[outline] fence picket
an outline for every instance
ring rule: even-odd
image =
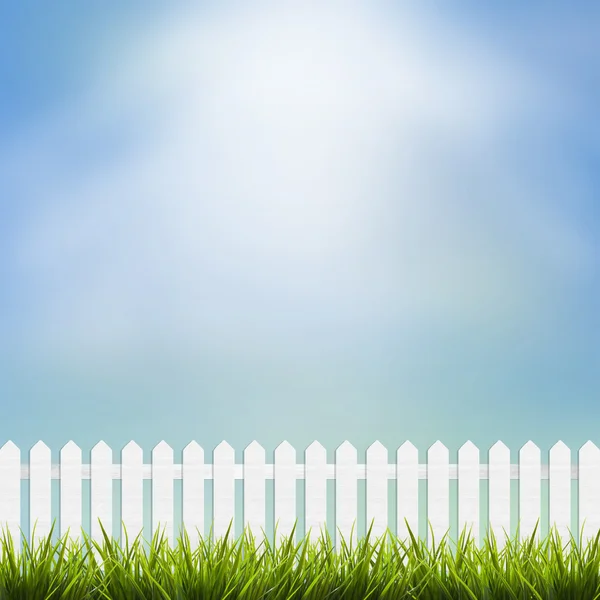
[[[51,449],[40,440],[31,448],[29,461],[30,475],[30,496],[29,500],[30,512],[30,539],[34,545],[47,539],[51,528]]]
[[[327,460],[326,449],[317,441],[313,441],[305,451],[305,536],[309,536],[311,543],[317,543],[325,533],[327,509]]]
[[[428,518],[431,523],[431,528],[427,532],[428,547],[432,548],[434,543],[436,548],[448,531],[449,527],[449,450],[438,440],[429,449],[427,455],[427,512]]]
[[[584,548],[596,535],[600,528],[600,516],[598,509],[600,506],[600,449],[590,441],[583,445],[579,451],[579,530],[583,529],[582,544]]]
[[[243,483],[244,491],[243,495],[244,509],[244,528],[248,527],[255,539],[256,548],[263,541],[264,537],[263,531],[266,532],[265,467],[265,450],[257,441],[253,441],[244,451],[244,474]]]
[[[165,441],[161,441],[152,451],[152,535],[157,531],[159,540],[163,533],[170,546],[173,547],[174,519],[173,513],[174,491],[173,468],[173,450]]]
[[[336,527],[335,546],[336,550],[341,550],[341,544],[342,540],[349,550],[356,548],[357,532],[357,506],[358,498],[356,466],[357,462],[357,449],[345,440],[337,449],[335,455],[335,523]]]
[[[570,543],[571,515],[571,450],[560,440],[549,450],[549,530],[555,526],[563,547]]]
[[[130,547],[133,545],[138,535],[140,535],[139,543],[142,544],[143,528],[143,449],[132,440],[123,449],[121,455],[121,480],[121,501],[122,529],[121,538],[124,546],[127,539]]]
[[[419,473],[418,450],[411,442],[407,441],[397,449],[397,465],[396,469],[397,489],[397,538],[407,546],[411,541],[409,529],[417,539],[419,533],[418,526],[418,519]]]
[[[489,525],[488,532],[493,532],[497,548],[500,552],[505,546],[507,537],[511,534],[510,512],[511,506],[511,472],[510,451],[506,445],[499,441],[490,448],[488,457],[489,469],[488,473],[489,481],[488,503],[489,515]]]
[[[365,535],[373,522],[370,543],[374,545],[378,538],[385,534],[388,521],[388,450],[377,440],[366,450],[366,524]]]
[[[190,542],[190,547],[193,553],[199,547],[200,539],[205,537],[204,524],[204,450],[193,440],[184,449],[182,455],[182,528],[180,534],[182,538],[184,529]]]
[[[480,496],[479,491],[480,485],[479,462],[479,450],[471,441],[467,441],[458,451],[458,536],[462,533],[465,528],[465,535],[471,535],[477,546],[479,546],[479,506]]]
[[[21,498],[20,494],[21,486],[21,451],[12,441],[7,441],[0,449],[0,484],[0,524],[3,529],[2,533],[10,537],[16,553],[20,555],[21,541],[20,518]]]
[[[81,541],[82,513],[82,455],[81,450],[73,441],[69,441],[60,451],[60,538],[67,534],[72,541]]]
[[[276,544],[279,546],[283,539],[290,536],[295,523],[296,515],[296,450],[285,440],[275,449],[274,456],[274,530],[277,524],[277,533]]]
[[[532,441],[528,441],[521,449],[519,453],[519,504],[520,536],[521,540],[529,539],[533,533],[536,526],[536,522],[540,519],[541,503],[541,459],[540,450]],[[535,539],[540,540],[540,526],[538,524]]]
[[[90,510],[91,528],[91,538],[101,546],[105,543],[102,531],[101,524],[109,538],[113,536],[113,512],[112,508],[113,498],[112,459],[112,450],[105,442],[100,441],[91,449],[91,460],[90,473],[91,477],[90,488],[91,505]],[[97,561],[102,561],[99,552],[93,547],[94,555]]]
[[[223,441],[213,450],[213,516],[214,528],[213,537],[214,541],[224,538],[231,523],[231,530],[229,534],[228,543],[232,543],[236,540],[235,533],[235,451],[227,442]]]

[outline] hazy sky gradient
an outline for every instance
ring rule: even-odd
[[[218,2],[163,8],[106,2],[99,8],[68,2],[51,10],[25,2],[3,7],[0,16],[0,219],[2,444],[11,439],[24,453],[40,438],[51,447],[55,463],[60,449],[70,438],[83,448],[86,463],[92,446],[104,439],[116,454],[131,438],[141,445],[147,462],[153,446],[163,439],[175,448],[176,463],[184,446],[193,438],[209,453],[223,438],[236,449],[236,459],[254,438],[266,448],[268,463],[277,444],[289,440],[302,462],[304,449],[316,438],[332,453],[346,438],[358,448],[361,463],[367,446],[379,439],[391,453],[408,438],[420,449],[420,459],[438,438],[450,448],[451,463],[467,439],[479,446],[485,463],[488,449],[499,438],[511,448],[513,463],[521,446],[531,438],[545,453],[559,438],[575,451],[589,439],[600,445],[599,123],[597,116],[600,43],[592,36],[600,11],[561,9],[536,2],[483,8],[466,2],[436,10],[387,2],[325,2]]]

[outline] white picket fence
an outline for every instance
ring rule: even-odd
[[[418,450],[408,441],[397,449],[395,464],[388,464],[388,450],[377,441],[366,451],[366,464],[357,463],[357,450],[347,440],[336,449],[334,464],[327,464],[326,449],[315,441],[305,451],[305,464],[297,464],[295,449],[285,441],[275,449],[274,464],[265,464],[265,449],[254,441],[245,449],[243,465],[236,464],[234,449],[224,441],[213,450],[213,464],[204,464],[204,451],[195,441],[184,447],[182,464],[174,464],[172,448],[163,441],[152,450],[152,464],[143,464],[143,449],[132,441],[122,449],[121,464],[113,464],[112,450],[102,441],[91,450],[91,464],[82,464],[82,450],[71,441],[61,449],[59,465],[51,464],[51,450],[41,441],[31,448],[29,464],[21,464],[21,452],[10,440],[0,450],[0,527],[7,527],[18,548],[20,537],[20,480],[29,479],[30,541],[47,538],[51,525],[51,479],[60,480],[60,537],[66,534],[79,540],[82,524],[82,479],[91,479],[91,537],[103,543],[98,518],[110,535],[112,531],[113,479],[122,480],[121,515],[130,541],[143,531],[143,480],[152,480],[152,532],[160,526],[172,546],[174,542],[174,479],[182,479],[182,520],[193,548],[198,547],[198,531],[204,532],[204,480],[213,480],[213,522],[215,539],[224,536],[235,513],[235,479],[242,479],[244,492],[244,526],[249,526],[259,544],[265,524],[265,479],[274,479],[274,511],[278,540],[290,533],[296,518],[296,480],[305,479],[305,527],[317,536],[326,525],[327,479],[335,479],[335,546],[340,532],[348,544],[352,526],[357,518],[357,479],[366,479],[366,525],[373,523],[372,536],[381,536],[388,525],[388,480],[397,480],[397,537],[408,540],[405,518],[414,533],[418,532],[419,479],[427,480],[427,514],[437,544],[450,527],[449,480],[458,478],[458,528],[469,527],[479,544],[480,529],[479,496],[481,479],[489,479],[489,526],[494,530],[500,549],[504,544],[504,531],[510,532],[510,479],[519,479],[520,537],[530,537],[541,510],[541,479],[549,479],[549,521],[567,543],[571,521],[571,479],[578,479],[579,529],[585,519],[584,543],[600,531],[600,449],[589,441],[579,450],[578,465],[571,465],[571,450],[560,441],[549,451],[549,465],[541,465],[541,450],[530,441],[520,449],[518,465],[510,465],[510,451],[501,441],[490,447],[488,464],[480,464],[480,450],[469,441],[458,451],[458,464],[449,464],[449,451],[439,440],[427,450],[427,464],[418,464]],[[352,548],[357,546],[356,524],[352,537]],[[30,534],[36,520],[35,539]]]

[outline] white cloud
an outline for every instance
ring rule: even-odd
[[[184,344],[201,336],[235,346],[258,334],[268,344],[269,336],[283,331],[301,334],[309,327],[348,330],[445,321],[502,327],[530,320],[540,309],[540,298],[586,272],[592,260],[591,243],[576,233],[561,209],[548,210],[551,190],[520,169],[505,136],[526,126],[532,118],[545,125],[568,109],[560,100],[548,102],[549,84],[532,76],[511,57],[492,51],[472,30],[445,28],[423,14],[397,13],[395,18],[355,2],[339,8],[304,3],[300,7],[215,9],[211,14],[188,11],[111,42],[114,51],[95,67],[87,94],[77,99],[47,125],[31,131],[10,160],[14,173],[23,173],[34,155],[40,163],[37,179],[20,182],[39,198],[16,249],[17,265],[44,290],[37,319],[32,315],[31,335],[36,344],[104,350],[151,338],[153,330]],[[99,161],[84,155],[105,145]],[[128,145],[122,151],[110,141],[121,136]],[[557,167],[554,177],[570,178]]]

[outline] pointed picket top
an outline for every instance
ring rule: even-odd
[[[138,459],[138,458],[143,460],[143,450],[136,442],[132,440],[124,446],[121,452],[122,457],[126,457],[129,459],[133,458],[134,459]]]
[[[265,449],[254,439],[244,450],[244,461],[259,461],[264,462],[265,458]]]
[[[535,453],[541,453],[540,448],[532,441],[530,440],[524,444],[519,451],[519,455],[523,454],[524,455],[526,454],[532,456],[537,454]]]
[[[550,460],[566,461],[570,463],[571,451],[569,447],[563,442],[560,440],[550,448],[549,453]]]
[[[38,441],[31,449],[29,453],[29,461],[31,465],[35,465],[37,463],[44,463],[42,464],[50,463],[51,459],[51,451],[49,447],[42,441]]]
[[[40,455],[44,455],[44,453],[51,453],[50,449],[44,442],[40,440],[31,448],[30,452],[33,452]]]
[[[74,447],[79,448],[76,443],[72,440],[69,440],[61,449],[61,451],[71,447]]]
[[[159,465],[166,465],[171,466],[173,463],[174,453],[173,448],[169,445],[163,440],[155,446],[152,450],[151,455],[152,463],[153,467]]]
[[[405,451],[413,451],[417,450],[418,451],[417,447],[408,440],[406,440],[398,449],[398,450],[402,449]]]
[[[489,448],[488,452],[489,462],[498,463],[506,462],[506,461],[510,462],[510,449],[502,441],[498,441]]]
[[[225,441],[223,441],[214,448],[213,453],[213,461],[221,463],[224,462],[229,463],[235,461],[235,451],[233,447]]]
[[[578,461],[581,474],[581,467],[586,468],[595,468],[597,464],[600,464],[600,450],[592,441],[588,441],[581,447],[578,453]]]
[[[108,457],[108,458],[112,459],[112,449],[103,441],[99,441],[91,450],[92,459],[97,458],[104,458]]]
[[[366,453],[367,461],[372,460],[383,460],[387,461],[388,457],[388,450],[380,441],[376,441],[367,448]]]
[[[16,457],[20,457],[20,450],[13,442],[9,440],[0,448],[0,457],[11,458]]]
[[[172,447],[164,440],[162,440],[153,448],[152,452],[159,452],[164,453],[166,449],[172,451],[173,451]]]
[[[345,441],[335,450],[336,464],[346,464],[350,463],[354,464],[357,460],[357,450],[349,441]]]
[[[221,453],[230,452],[234,452],[234,448],[226,441],[224,440],[218,444],[214,449],[214,451],[218,451],[217,450]]]
[[[283,440],[276,448],[275,451],[276,451],[281,448],[285,448],[294,449],[294,448],[287,440]]]
[[[69,442],[62,447],[59,454],[61,459],[64,457],[67,458],[81,458],[82,453],[80,447],[75,444],[71,439]]]
[[[472,441],[468,440],[459,448],[458,452],[459,458],[462,454],[469,455],[474,455],[475,453],[479,454],[479,449]]]
[[[10,477],[14,476],[16,480],[12,482],[20,491],[20,451],[18,447],[11,442],[7,442],[0,450],[0,471]],[[8,482],[4,478],[3,474],[0,478],[2,482],[0,487],[8,489]],[[0,520],[6,509],[6,505],[4,508],[0,510]],[[10,470],[14,468],[14,472]]]
[[[305,458],[314,461],[314,459],[321,460],[323,457],[326,461],[326,448],[315,439],[305,450]]]
[[[600,451],[596,445],[589,439],[584,445],[580,447],[579,452],[580,456],[583,455],[589,457],[597,456]]]
[[[441,458],[445,459],[449,457],[449,450],[442,442],[438,440],[431,446],[429,448],[427,452],[427,456],[430,457]]]
[[[418,450],[416,446],[407,440],[397,449],[397,460],[403,459],[404,460],[411,460],[415,457],[418,461]]]
[[[534,465],[537,467],[540,462],[541,458],[541,451],[539,447],[531,441],[529,441],[523,445],[519,451],[519,465],[524,466]]]
[[[499,452],[502,451],[509,450],[508,446],[505,444],[500,440],[499,440],[493,444],[489,450],[494,449]]]
[[[492,480],[495,476],[501,477],[499,481],[503,481],[506,478],[510,479],[511,459],[510,450],[502,441],[498,441],[489,449],[488,454],[489,476]],[[504,481],[501,485],[505,485]]]
[[[184,448],[184,451],[188,449],[191,449],[188,451],[192,451],[192,449],[202,449],[200,445],[195,440],[191,440]]]
[[[355,449],[353,445],[347,440],[346,440],[336,448],[336,452],[342,450],[342,452],[347,452],[346,448],[350,448]]]
[[[459,466],[471,466],[478,468],[479,464],[480,451],[478,447],[474,445],[471,441],[468,441],[460,447],[458,451],[458,458]]]
[[[167,452],[173,452],[173,448],[163,440],[162,440],[152,448],[152,454],[164,454]]]
[[[184,460],[204,460],[204,451],[202,447],[195,441],[191,441],[184,447],[183,452],[183,456]]]
[[[500,440],[493,444],[490,448],[488,452],[489,459],[494,462],[508,460],[510,461],[510,449]]]
[[[403,456],[419,456],[419,449],[412,443],[407,440],[402,444],[400,445],[396,451],[396,453],[399,457],[402,453]]]
[[[283,441],[276,447],[274,452],[275,460],[291,461],[295,462],[296,458],[296,451],[294,447],[287,441]]]

